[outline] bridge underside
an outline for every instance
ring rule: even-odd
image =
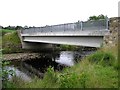
[[[59,36],[24,36],[23,38],[23,42],[26,43],[28,43],[24,45],[23,43],[23,47],[26,48],[27,48],[28,45],[30,47],[28,48],[33,48],[34,46],[34,48],[42,46],[43,47],[49,47],[50,44],[62,44],[75,45],[80,46],[95,47],[100,47],[102,44],[103,40],[103,36],[61,36],[63,37]],[[35,44],[32,44],[33,43]]]
[[[40,50],[44,51],[45,50],[53,50],[53,46],[54,45],[45,43],[31,42],[22,42],[22,48],[25,49],[29,49],[37,51]]]

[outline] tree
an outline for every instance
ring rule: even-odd
[[[105,16],[102,14],[97,16],[93,15],[95,16],[90,16],[88,20],[88,21],[95,20],[105,19],[107,16]]]
[[[22,29],[22,26],[16,26],[15,29],[16,30]]]

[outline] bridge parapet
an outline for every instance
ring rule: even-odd
[[[80,31],[76,31],[66,32],[68,31],[64,32],[56,32],[42,33],[38,32],[34,33],[36,32],[32,33],[21,34],[21,36],[102,36],[109,35],[109,30],[91,30],[93,31],[89,30],[83,31],[78,30]]]
[[[62,34],[66,33],[70,33],[68,32],[75,33],[81,33],[82,30],[83,31],[87,32],[88,31],[92,32],[92,36],[94,31],[94,34],[97,30],[98,31],[106,30],[104,31],[108,30],[108,23],[109,19],[107,18],[105,19],[103,19],[95,21],[88,21],[82,22],[84,21],[78,22],[80,21],[73,23],[69,23],[56,25],[41,27],[35,27],[23,30],[22,29],[22,34],[25,34],[23,35],[28,34],[26,35],[30,34],[28,35],[33,34],[31,35],[37,34],[35,35],[39,34],[40,36],[40,33],[44,35],[45,34],[52,34],[56,33],[54,34],[60,33],[64,33]],[[83,33],[85,32],[82,32]]]

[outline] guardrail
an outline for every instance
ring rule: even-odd
[[[109,19],[107,18],[105,19],[104,19],[93,21],[87,21],[83,22],[82,20],[81,22],[79,21],[74,23],[70,23],[55,25],[50,26],[38,27],[34,27],[27,29],[22,30],[22,34],[27,34],[31,33],[29,34],[34,33],[42,33],[57,32],[62,32],[71,31],[86,30],[108,30],[108,25]]]

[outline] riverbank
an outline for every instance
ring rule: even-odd
[[[3,61],[22,61],[29,60],[40,59],[42,55],[43,54],[37,53],[15,53],[13,54],[3,54]]]
[[[93,54],[90,55],[84,58],[79,62],[73,66],[71,67],[67,67],[62,70],[63,71],[57,72],[59,71],[54,71],[54,69],[53,67],[49,67],[46,72],[44,77],[42,78],[44,79],[34,78],[33,78],[31,82],[26,82],[22,81],[24,83],[21,83],[21,80],[20,78],[15,77],[12,81],[16,88],[118,88],[118,74],[117,53],[118,52],[114,51],[114,50],[118,49],[115,47],[112,47],[108,48],[102,48],[98,50],[98,51]],[[112,48],[111,52],[110,49],[110,48]]]
[[[17,31],[13,30],[9,30],[3,29],[2,32],[2,42],[1,40],[2,44],[2,52],[3,54],[14,53],[20,53],[25,51],[21,49],[23,48],[22,47],[20,39],[18,36]]]

